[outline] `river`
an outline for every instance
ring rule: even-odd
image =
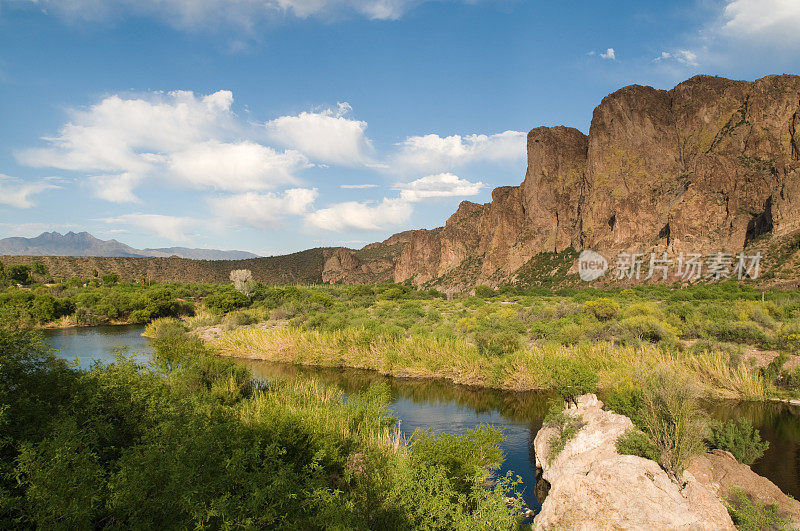
[[[486,389],[476,389],[436,380],[402,379],[385,377],[373,372],[360,370],[299,367],[253,360],[238,360],[253,371],[256,377],[268,379],[280,376],[287,378],[314,378],[339,387],[346,394],[351,394],[379,382],[387,382],[393,395],[392,409],[400,422],[401,431],[408,437],[417,429],[432,429],[436,431],[458,434],[484,423],[503,429],[505,438],[502,446],[505,460],[501,473],[511,470],[523,479],[523,498],[531,509],[538,511],[540,505],[534,493],[536,479],[533,440],[547,411],[548,394],[536,392],[509,392]],[[800,499],[800,408],[779,403],[765,402],[747,403],[728,401],[708,403],[707,408],[712,417],[724,419],[736,416],[747,416],[770,446],[763,458],[753,465],[753,470],[771,480],[788,494]],[[134,325],[45,330],[46,339],[59,356],[70,360],[77,359],[79,368],[87,369],[95,362],[108,363],[114,361],[115,351],[122,348],[142,362],[147,361],[152,351],[148,340],[140,335],[144,328]]]

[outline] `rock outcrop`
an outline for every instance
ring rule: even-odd
[[[515,280],[524,267],[541,254],[590,248],[605,254],[623,252],[739,252],[756,241],[784,241],[800,234],[800,75],[773,75],[751,82],[707,76],[696,76],[667,91],[633,84],[606,97],[593,113],[589,135],[568,127],[541,127],[531,130],[527,138],[528,170],[521,186],[496,188],[489,204],[463,202],[442,228],[404,233],[402,249],[394,263],[393,280],[422,284],[469,287],[479,283],[496,284]],[[797,245],[788,251],[797,254]]]
[[[753,472],[749,466],[738,462],[731,453],[721,450],[713,450],[708,453],[693,459],[688,468],[689,472],[702,484],[714,492],[718,497],[733,502],[735,493],[733,489],[739,489],[750,499],[766,506],[775,505],[779,508],[780,517],[795,523],[800,523],[800,502],[786,495],[773,483],[768,479]]]
[[[691,473],[684,473],[682,485],[678,485],[653,461],[639,457],[617,454],[616,439],[634,425],[627,417],[602,409],[602,404],[595,395],[584,395],[565,411],[570,415],[580,415],[585,424],[556,457],[551,457],[550,441],[556,428],[544,426],[537,434],[534,442],[537,464],[542,470],[542,478],[551,484],[540,513],[535,517],[534,525],[536,529],[571,529],[575,530],[614,529],[680,529],[731,530],[735,529],[726,508],[711,489],[694,478]]]

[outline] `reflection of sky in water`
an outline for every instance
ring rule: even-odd
[[[525,502],[534,510],[540,508],[533,493],[535,481],[535,463],[531,446],[546,411],[547,396],[533,393],[505,393],[493,390],[468,388],[434,380],[392,379],[367,371],[307,368],[244,360],[239,360],[261,378],[283,377],[294,378],[313,377],[329,385],[336,385],[348,394],[358,392],[375,383],[388,382],[395,397],[392,407],[401,424],[401,431],[409,437],[417,428],[459,434],[484,423],[503,429],[505,439],[502,446],[506,459],[500,474],[510,470],[523,478]],[[753,465],[753,470],[769,478],[787,493],[800,499],[800,408],[770,402],[760,403],[717,402],[705,405],[713,418],[747,417],[761,432],[762,438],[770,441],[770,447],[763,458]],[[148,339],[141,336],[142,326],[107,326],[45,331],[45,336],[58,355],[69,360],[78,357],[80,368],[89,368],[93,359],[106,363],[113,361],[115,347],[126,346],[141,362],[146,362],[152,350]]]
[[[149,360],[152,349],[150,345],[150,340],[142,336],[143,327],[135,325],[129,326],[107,326],[46,330],[44,334],[48,345],[54,349],[56,355],[70,361],[78,359],[80,368],[87,369],[96,361],[103,363],[109,363],[114,361],[116,349],[127,348],[126,355],[133,355],[137,361],[144,363]]]

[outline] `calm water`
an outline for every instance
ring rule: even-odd
[[[502,473],[512,470],[523,478],[523,495],[529,507],[537,511],[540,506],[533,491],[536,480],[533,440],[547,411],[548,394],[535,392],[515,393],[458,386],[442,381],[387,378],[368,371],[297,367],[258,361],[240,360],[258,377],[314,378],[339,387],[345,394],[352,394],[379,382],[388,383],[393,395],[393,409],[400,422],[401,429],[407,437],[417,428],[457,434],[473,428],[482,423],[491,424],[503,430],[505,437],[502,447],[506,457]],[[770,447],[763,458],[752,467],[755,471],[776,483],[785,492],[800,499],[800,408],[778,403],[753,403],[717,402],[706,406],[714,418],[725,419],[736,416],[747,416],[761,432],[762,438],[770,441]],[[95,361],[113,362],[115,349],[126,347],[142,361],[146,361],[152,351],[148,340],[141,336],[142,326],[111,326],[46,331],[46,338],[60,356],[70,360],[78,358],[80,367],[87,368]]]

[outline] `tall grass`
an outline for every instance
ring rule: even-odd
[[[690,378],[703,388],[706,395],[714,397],[757,399],[767,396],[768,387],[759,372],[742,364],[735,368],[730,368],[723,353],[716,352],[694,355],[665,350],[655,345],[616,345],[610,342],[584,343],[568,347],[552,343],[529,346],[501,356],[482,354],[475,345],[462,338],[440,338],[422,335],[407,337],[376,332],[361,328],[349,328],[334,331],[304,330],[292,327],[269,329],[240,328],[229,331],[211,343],[221,355],[303,365],[368,369],[392,376],[446,379],[458,384],[508,389],[517,391],[552,388],[554,372],[568,359],[585,366],[598,374],[601,390],[624,387],[638,380],[638,375],[651,372],[659,367],[667,367]]]

